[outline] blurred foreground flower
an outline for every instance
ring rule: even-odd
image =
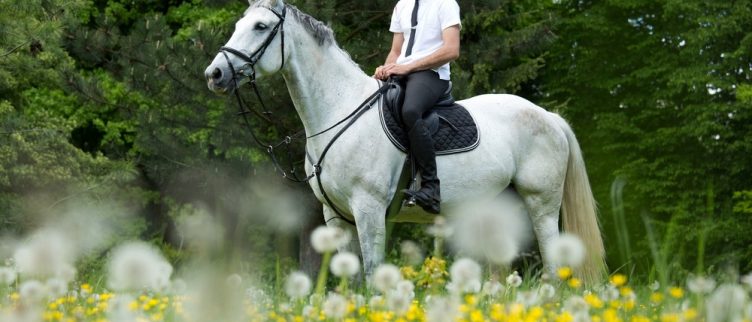
[[[146,289],[157,291],[161,290],[169,285],[172,267],[164,258],[160,252],[152,245],[142,242],[130,242],[117,247],[113,252],[112,256],[107,265],[109,287],[118,291],[132,291]]]
[[[357,256],[352,253],[348,252],[339,252],[332,258],[330,268],[332,272],[335,276],[342,277],[350,277],[358,273],[360,269],[360,260]]]
[[[351,237],[349,232],[337,227],[319,226],[311,233],[311,242],[313,249],[320,253],[333,252],[339,247],[343,247],[350,241]]]
[[[563,233],[549,242],[548,250],[545,255],[545,259],[550,263],[556,267],[561,267],[566,266],[571,268],[575,268],[580,266],[585,258],[585,247],[580,238],[574,235]]]
[[[285,285],[285,291],[288,296],[292,298],[302,298],[307,296],[311,292],[312,282],[308,276],[301,272],[292,272],[287,278]]]
[[[476,262],[467,258],[461,258],[453,263],[453,264],[450,268],[451,283],[453,290],[459,293],[468,292],[479,292],[481,285],[481,266]]]
[[[380,264],[375,270],[372,277],[372,282],[373,286],[383,294],[385,294],[393,288],[396,287],[397,283],[401,280],[401,274],[399,269],[395,265],[389,264]]]

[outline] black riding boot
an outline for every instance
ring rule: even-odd
[[[440,214],[440,182],[438,177],[435,156],[434,143],[431,135],[423,120],[418,119],[408,133],[410,145],[410,151],[421,174],[421,187],[418,191],[406,190],[405,193],[410,197],[414,197],[417,204],[421,206],[425,211],[435,214]]]

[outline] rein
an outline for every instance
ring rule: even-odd
[[[276,144],[268,144],[264,142],[254,133],[253,128],[247,116],[252,111],[239,95],[239,91],[235,90],[235,94],[240,111],[237,115],[241,115],[253,139],[260,147],[264,148],[271,159],[275,169],[281,173],[283,178],[299,183],[306,183],[315,177],[320,190],[325,200],[332,210],[343,220],[355,226],[353,221],[344,216],[333,203],[326,192],[321,181],[322,164],[326,155],[335,142],[361,116],[372,107],[374,101],[387,91],[391,84],[385,83],[371,95],[367,98],[352,112],[341,120],[323,130],[312,135],[303,137],[303,130],[299,131],[293,135],[289,135]],[[278,33],[280,33],[282,61],[279,70],[283,68],[285,63],[284,56],[284,24],[286,13],[286,5],[280,14],[270,8],[266,8],[280,19],[269,35],[258,49],[249,56],[239,50],[225,46],[221,47],[220,51],[224,56],[232,72],[234,86],[238,89],[238,74],[249,78],[249,82],[263,110],[262,115],[272,115],[267,109],[257,87],[255,66]],[[306,150],[306,154],[313,167],[312,173],[302,179],[297,176],[292,160],[292,153],[290,146],[293,140],[304,138],[309,139],[313,138],[329,131],[348,121],[350,121],[336,133],[325,147],[317,161],[313,160]],[[275,149],[286,146],[288,165],[290,169],[288,174],[278,160]],[[242,59],[246,64],[237,72],[229,60],[228,52]],[[251,68],[245,69],[246,66]]]

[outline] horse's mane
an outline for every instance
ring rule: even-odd
[[[318,41],[319,45],[337,45],[332,29],[324,23],[301,11],[296,7],[289,4],[285,4],[288,16],[291,16],[302,25],[307,32]],[[271,10],[272,8],[267,5],[264,1],[259,1],[254,3],[251,7],[264,7]]]

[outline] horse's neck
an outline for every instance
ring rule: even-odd
[[[307,34],[303,33],[298,40],[302,43],[297,43],[294,50],[290,53],[290,58],[286,65],[284,75],[292,100],[305,128],[306,134],[311,135],[323,130],[345,117],[377,88],[377,84],[375,80],[367,75],[347,57],[345,53],[335,45],[320,45]]]

